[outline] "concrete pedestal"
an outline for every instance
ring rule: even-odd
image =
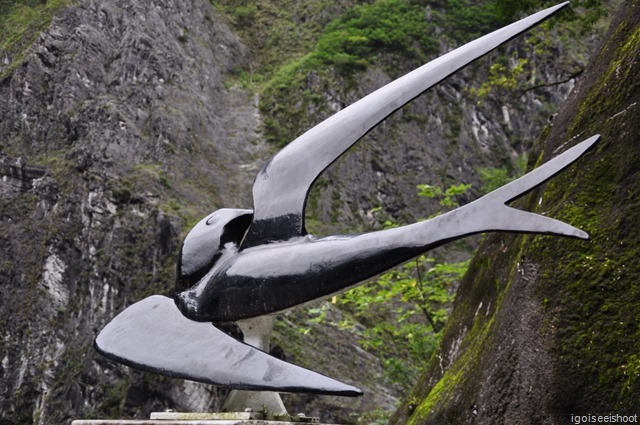
[[[72,422],[72,425],[299,425],[299,422],[275,421],[250,419],[244,420],[159,420],[129,420],[113,419],[111,420],[76,420]],[[333,424],[323,424],[319,423],[316,425],[335,425]]]
[[[256,421],[262,421],[278,423],[292,423],[301,424],[305,423],[318,424],[320,419],[316,417],[308,417],[302,414],[297,416],[290,416],[286,414],[281,414],[265,413],[265,411],[251,411],[251,408],[244,412],[224,412],[202,413],[166,412],[155,412],[150,415],[150,420],[170,420],[174,421],[187,420],[214,420]]]
[[[294,417],[280,417],[276,416],[267,418],[263,412],[241,412],[219,413],[187,413],[165,412],[151,413],[151,420],[127,420],[115,419],[93,420],[74,420],[71,425],[300,425],[304,423],[311,423],[315,425],[330,425],[328,424],[320,424],[318,418],[314,418],[302,416]]]
[[[111,420],[76,420],[72,422],[72,425],[298,425],[294,422],[271,421],[261,420],[180,420],[176,421],[170,420],[124,420],[115,419]]]

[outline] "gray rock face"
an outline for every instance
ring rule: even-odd
[[[252,159],[249,147],[239,147],[237,141],[251,139],[251,135],[234,134],[234,121],[252,119],[253,123],[242,123],[241,128],[253,131],[257,123],[250,113],[242,117],[230,113],[230,102],[243,102],[249,107],[253,101],[228,94],[223,84],[224,75],[239,66],[246,55],[245,49],[217,17],[213,8],[196,3],[187,5],[180,3],[140,3],[84,2],[81,7],[64,10],[55,19],[49,31],[43,33],[23,65],[3,82],[2,91],[5,102],[1,130],[7,141],[7,149],[31,156],[49,156],[55,151],[78,170],[105,170],[114,174],[141,164],[158,163],[170,157],[183,158],[182,152],[189,153],[190,163],[173,164],[175,169],[196,174],[202,168],[208,173],[217,175],[198,161],[216,157],[216,163],[241,164]],[[224,182],[242,184],[242,180],[228,182],[227,177]]]
[[[251,183],[260,166],[276,149],[263,141],[257,95],[229,84],[230,76],[258,52],[249,52],[208,1],[86,1],[58,13],[17,68],[0,82],[0,400],[0,423],[64,423],[76,417],[109,416],[146,417],[150,411],[168,408],[199,411],[219,408],[226,391],[218,388],[139,373],[101,358],[93,351],[92,342],[100,328],[125,307],[152,293],[170,294],[180,236],[196,219],[219,207],[251,208]],[[466,73],[418,100],[380,127],[328,171],[312,194],[312,212],[326,230],[375,226],[370,210],[381,205],[398,221],[411,221],[424,216],[433,205],[416,197],[415,183],[478,182],[476,166],[501,163],[522,148],[508,141],[534,139],[541,122],[529,118],[545,109],[531,92],[517,106],[488,105],[477,107],[464,93]],[[383,380],[380,361],[357,347],[354,335],[323,327],[309,356],[286,345],[293,338],[280,333],[276,338],[290,360],[362,386],[367,395],[355,402],[306,396],[286,398],[294,410],[324,416],[324,420],[345,421],[350,412],[393,408],[400,391]],[[341,81],[327,93],[310,78],[308,89],[321,92],[330,108],[309,111],[308,120],[298,123],[302,132],[342,105],[353,101],[391,80],[384,72],[373,67],[363,75],[357,91],[340,91]],[[561,99],[567,87],[551,95]]]
[[[180,234],[189,227],[186,222],[220,207],[251,207],[251,181],[272,150],[260,140],[257,96],[226,84],[229,75],[246,61],[249,54],[208,2],[112,2],[88,1],[61,11],[32,47],[21,65],[0,83],[2,144],[0,223],[0,299],[2,342],[0,349],[0,419],[5,423],[63,423],[77,417],[108,416],[148,417],[149,411],[168,409],[201,411],[220,408],[226,390],[139,373],[99,357],[91,346],[96,333],[124,307],[152,293],[171,293]],[[381,404],[391,409],[396,400],[384,390],[374,389],[354,406]],[[355,345],[354,337],[345,334],[327,349]],[[368,365],[374,375],[380,372],[379,364]],[[371,359],[367,352],[356,356]],[[325,373],[332,374],[330,362]]]
[[[583,163],[569,171],[565,179],[551,183],[521,201],[533,211],[575,219],[574,224],[590,234],[589,242],[554,238],[506,235],[492,235],[486,238],[474,258],[461,286],[441,345],[412,392],[390,420],[392,424],[431,424],[454,423],[492,424],[553,424],[577,422],[576,418],[613,410],[614,417],[600,420],[632,421],[638,406],[638,399],[627,395],[640,392],[640,382],[628,372],[629,364],[634,364],[640,345],[637,329],[639,268],[636,254],[640,241],[640,230],[629,223],[638,221],[637,199],[640,193],[640,156],[638,152],[640,89],[638,82],[640,58],[640,3],[627,2],[619,7],[600,46],[596,48],[583,76],[554,121],[554,127],[539,141],[533,153],[543,161],[588,134],[599,133],[603,142],[585,157]]]
[[[255,140],[259,121],[253,96],[224,86],[225,76],[241,64],[247,52],[207,2],[110,2],[90,1],[60,12],[32,48],[20,67],[1,82],[2,173],[0,299],[2,339],[0,367],[3,423],[61,423],[75,416],[125,412],[132,416],[171,406],[186,409],[205,409],[218,402],[219,390],[197,384],[159,379],[135,373],[99,358],[92,350],[94,334],[124,306],[151,292],[166,293],[171,289],[175,254],[187,205],[204,214],[208,208],[250,203],[249,190],[256,154],[264,148]]]

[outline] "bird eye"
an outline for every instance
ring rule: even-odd
[[[185,239],[181,248],[177,264],[176,291],[182,292],[196,285],[214,266],[222,254],[225,244],[231,242],[238,246],[241,242],[251,222],[252,216],[252,210],[236,210],[226,209],[217,211],[200,221],[189,233]]]

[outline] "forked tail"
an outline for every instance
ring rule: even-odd
[[[578,159],[594,145],[599,139],[600,135],[594,135],[520,178],[501,187],[473,202],[455,210],[436,218],[439,227],[446,226],[454,231],[456,235],[449,235],[453,238],[457,238],[467,234],[494,231],[518,232],[557,235],[586,239],[590,238],[587,233],[563,222],[534,213],[514,209],[506,204],[539,186],[560,172]]]

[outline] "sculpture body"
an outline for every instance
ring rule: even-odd
[[[474,202],[429,220],[406,226],[358,235],[346,236],[332,236],[319,238],[309,235],[293,237],[287,240],[241,249],[239,243],[227,242],[219,246],[219,257],[211,265],[207,264],[207,272],[189,288],[176,295],[176,302],[183,314],[193,320],[218,322],[238,320],[281,311],[309,301],[343,291],[442,244],[469,235],[486,231],[506,231],[554,234],[586,239],[588,234],[559,221],[506,207],[506,203],[545,181],[583,154],[599,137],[594,136],[529,174],[497,190]],[[228,210],[221,210],[204,219],[193,230],[198,233],[204,232],[218,216],[228,215]],[[187,238],[181,256],[186,257],[185,250],[193,249]],[[245,230],[237,229],[238,241]]]
[[[463,46],[413,71],[344,109],[293,141],[268,162],[259,173],[253,187],[254,210],[224,209],[214,212],[195,226],[185,239],[178,263],[175,300],[158,296],[148,298],[130,307],[106,326],[96,340],[97,350],[113,359],[147,370],[239,389],[313,392],[326,394],[359,395],[361,391],[351,386],[272,358],[263,352],[237,341],[205,322],[221,322],[241,320],[279,312],[348,289],[433,248],[471,234],[490,231],[523,232],[558,235],[586,239],[586,233],[557,220],[510,208],[506,204],[543,183],[575,161],[597,141],[598,136],[591,137],[526,175],[469,204],[430,220],[402,227],[358,235],[317,237],[308,234],[304,225],[304,210],[310,187],[321,173],[364,135],[392,113],[451,74],[553,14],[568,3],[564,3],[533,15]],[[148,355],[152,346],[157,355]]]

